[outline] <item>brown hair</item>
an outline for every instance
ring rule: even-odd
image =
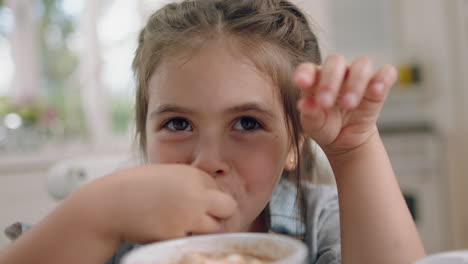
[[[302,137],[302,129],[300,123],[300,118],[296,105],[297,101],[300,97],[300,90],[295,88],[291,78],[297,65],[304,62],[322,63],[317,38],[312,31],[304,14],[293,4],[286,0],[186,0],[179,3],[168,4],[153,14],[141,32],[139,38],[139,43],[133,63],[133,68],[137,84],[136,105],[136,135],[142,152],[146,157],[146,123],[148,107],[148,84],[150,77],[164,57],[175,54],[183,48],[195,50],[201,46],[206,41],[221,37],[227,37],[235,39],[242,52],[252,60],[261,71],[268,75],[279,89],[279,94],[282,102],[291,144],[295,151],[297,159],[297,168],[289,173],[285,171],[282,175],[293,178],[300,188],[302,181],[311,177],[313,157],[309,139]],[[298,187],[298,199],[302,200],[300,189]]]

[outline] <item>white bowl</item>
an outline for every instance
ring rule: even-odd
[[[468,250],[463,250],[459,251],[454,251],[444,252],[428,256],[415,262],[414,264],[468,264]]]
[[[229,233],[227,234],[203,235],[184,238],[149,244],[134,250],[127,254],[123,259],[122,264],[176,264],[185,255],[191,253],[236,253],[252,255],[261,258],[267,258],[276,260],[270,264],[304,264],[307,258],[307,248],[301,241],[282,235],[259,233]]]

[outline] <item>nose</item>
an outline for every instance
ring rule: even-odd
[[[229,171],[229,165],[227,161],[224,156],[225,152],[222,147],[223,145],[221,140],[216,140],[212,138],[210,139],[204,139],[199,141],[197,145],[196,149],[193,153],[192,166],[202,170],[214,177],[222,176],[223,175],[227,175]]]

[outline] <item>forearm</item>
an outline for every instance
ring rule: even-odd
[[[379,135],[376,133],[363,145],[345,154],[329,157],[336,179],[339,195],[341,231],[343,263],[347,264],[360,263],[389,263],[393,264],[404,263],[409,263],[425,255],[424,250],[417,231],[401,192],[388,157]]]
[[[52,264],[56,263],[59,264],[67,263],[72,264],[77,263],[101,264],[106,262],[118,246],[118,242],[111,239],[105,239],[97,232],[90,227],[90,222],[96,219],[94,213],[87,208],[83,208],[81,203],[73,201],[64,201],[54,212],[47,217],[39,224],[29,231],[24,234],[11,245],[0,252],[0,264],[21,263]]]

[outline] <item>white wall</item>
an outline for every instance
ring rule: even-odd
[[[334,44],[332,40],[332,36],[330,35],[331,29],[331,19],[329,15],[330,13],[330,0],[290,0],[296,4],[306,12],[311,23],[313,29],[319,40],[319,44],[323,55],[327,54],[332,50],[334,50]]]

